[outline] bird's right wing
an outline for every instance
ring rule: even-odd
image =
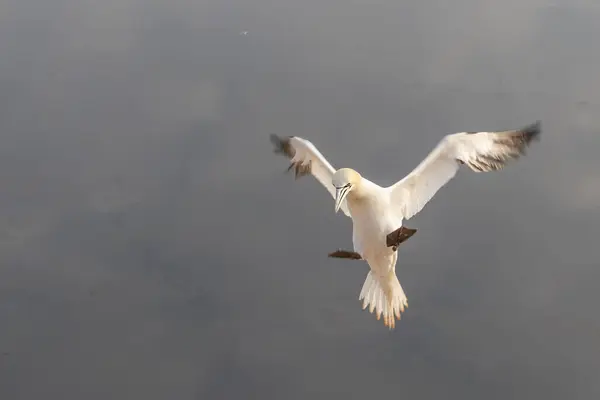
[[[274,146],[275,153],[283,154],[289,159],[291,163],[288,171],[294,168],[296,179],[309,174],[313,176],[326,188],[333,198],[335,198],[335,189],[332,183],[332,177],[336,170],[334,168],[317,149],[310,141],[295,136],[285,137],[280,137],[272,133],[270,139]],[[346,216],[351,217],[345,200],[340,208]]]

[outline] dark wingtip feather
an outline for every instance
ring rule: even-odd
[[[526,154],[528,147],[533,140],[539,140],[541,132],[541,120],[519,129],[507,131],[492,132],[495,145],[498,146],[498,150],[503,149],[503,151],[492,152],[488,154],[480,154],[473,158],[467,161],[468,166],[473,170],[477,172],[484,172],[503,169],[509,160],[515,160]]]
[[[269,135],[270,140],[274,147],[274,151],[275,153],[279,153],[283,152],[284,146],[284,140],[277,135],[273,133]]]
[[[278,154],[282,154],[290,158],[294,157],[294,152],[293,148],[290,143],[290,137],[281,137],[275,134],[270,134],[270,140],[274,147],[274,153]]]
[[[540,139],[541,131],[541,121],[539,120],[534,123],[527,126],[519,130],[519,132],[523,137],[528,145],[532,140],[538,140]]]
[[[291,144],[290,139],[294,136],[282,137],[275,134],[271,134],[270,139],[274,147],[274,153],[283,155],[290,159],[294,158],[296,152],[294,148]],[[312,167],[312,162],[308,161],[310,162],[304,164],[301,162],[292,162],[288,168],[286,172],[288,172],[293,169],[295,174],[295,178],[298,179],[302,177],[311,173]]]

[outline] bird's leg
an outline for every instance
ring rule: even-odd
[[[360,260],[362,259],[361,255],[355,252],[343,250],[342,251],[341,249],[336,251],[329,254],[328,256],[334,258],[339,258],[356,260]]]
[[[417,230],[408,228],[402,226],[398,229],[392,232],[386,236],[386,244],[388,247],[392,247],[393,251],[396,251],[399,245],[408,239],[415,234]]]

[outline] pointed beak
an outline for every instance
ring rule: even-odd
[[[335,207],[335,213],[337,213],[348,193],[350,188],[346,186],[341,188],[336,188]]]

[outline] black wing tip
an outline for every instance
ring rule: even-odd
[[[275,134],[270,134],[270,139],[274,146],[274,153],[281,154],[285,156],[289,159],[293,159],[295,155],[296,151],[289,140],[294,136],[281,137]],[[295,178],[298,179],[303,176],[310,174],[312,170],[312,162],[309,161],[308,163],[296,162],[291,162],[291,163],[286,172],[288,172],[293,169],[295,173]]]
[[[272,133],[270,135],[270,140],[274,147],[274,153],[281,154],[285,155],[289,157],[293,157],[293,150],[290,144],[290,140],[292,136],[285,137],[281,137],[276,134]]]
[[[539,139],[541,132],[541,120],[537,120],[536,122],[530,124],[519,129],[508,131],[498,131],[495,133],[507,133],[512,135],[517,134],[522,137],[526,138],[528,143],[532,140]],[[479,131],[470,131],[464,133],[471,134],[476,134],[481,132]]]
[[[533,140],[539,140],[541,132],[541,122],[540,120],[519,129],[495,132],[493,140],[496,145],[504,151],[493,152],[486,154],[480,154],[466,162],[473,171],[480,172],[484,172],[503,169],[510,159],[517,159],[526,154],[528,147]],[[458,160],[459,163],[465,163],[461,160]]]
[[[274,147],[274,151],[279,151],[283,149],[285,139],[277,135],[278,134],[271,133],[269,136],[270,140]]]
[[[538,120],[537,121],[519,130],[519,133],[522,134],[525,139],[527,143],[529,143],[534,140],[538,140],[540,139],[541,131],[542,131],[541,126],[541,122],[542,121]]]

